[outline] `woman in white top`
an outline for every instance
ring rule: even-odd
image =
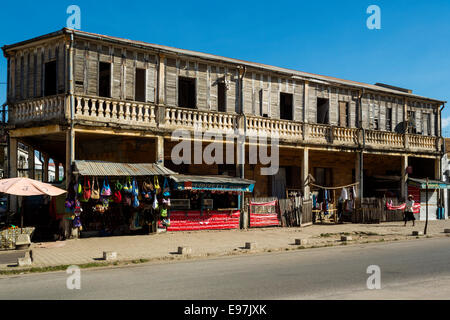
[[[409,194],[408,199],[406,202],[405,215],[404,220],[405,224],[404,224],[406,227],[407,221],[411,221],[413,222],[413,226],[415,226],[415,219],[413,211],[414,202],[413,197],[414,196],[410,195]]]

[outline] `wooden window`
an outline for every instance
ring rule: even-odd
[[[280,93],[280,119],[289,120],[293,120],[293,95],[288,93]]]
[[[349,127],[350,125],[350,121],[349,107],[349,103],[340,101],[339,104],[339,126],[344,127]]]
[[[111,97],[111,65],[110,63],[100,62],[99,65],[99,96],[104,97]]]
[[[146,100],[146,70],[137,68],[135,74],[135,101],[145,102]]]
[[[317,123],[322,124],[329,124],[329,100],[324,98],[317,98]]]
[[[44,96],[46,96],[55,95],[57,91],[57,74],[56,61],[51,61],[46,63],[45,62],[44,71]]]
[[[218,85],[218,111],[221,112],[226,112],[226,88],[225,83],[221,82],[219,82]]]
[[[191,108],[195,109],[196,107],[196,80],[193,78],[179,77],[178,84],[178,106],[184,108]]]
[[[386,111],[386,130],[388,131],[392,131],[392,108],[387,108]]]

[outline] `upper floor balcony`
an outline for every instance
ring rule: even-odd
[[[415,134],[402,134],[385,131],[371,130],[285,120],[274,119],[250,115],[242,115],[235,113],[229,113],[172,107],[159,106],[149,103],[113,99],[75,94],[74,99],[74,108],[72,116],[70,108],[70,99],[68,95],[57,95],[18,102],[9,106],[8,123],[16,127],[29,126],[38,126],[48,122],[59,123],[68,123],[73,116],[75,123],[97,126],[126,127],[143,130],[149,130],[161,133],[169,133],[176,129],[214,131],[224,134],[238,135],[244,133],[248,136],[277,136],[282,143],[301,144],[329,148],[361,148],[384,151],[432,153],[436,154],[441,152],[442,138]]]

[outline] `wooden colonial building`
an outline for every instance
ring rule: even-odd
[[[17,176],[17,145],[19,141],[37,150],[63,164],[69,176],[73,160],[97,160],[134,163],[159,161],[176,172],[194,174],[223,174],[243,176],[256,181],[253,197],[283,196],[284,188],[300,189],[308,196],[309,188],[304,182],[310,173],[318,184],[334,186],[360,182],[358,196],[372,196],[391,188],[401,196],[405,196],[408,171],[413,177],[439,179],[443,140],[441,136],[441,112],[445,102],[416,95],[412,91],[379,83],[367,84],[191,51],[64,28],[59,31],[1,48],[8,62],[7,95],[9,134],[9,176]],[[251,135],[261,133],[276,134],[280,137],[279,160],[280,169],[275,176],[260,175],[261,164],[246,164],[243,168],[233,164],[191,165],[174,165],[171,160],[171,151],[176,142],[171,140],[171,133],[178,128],[192,131],[195,126],[203,130],[214,129],[223,133]],[[397,186],[383,188],[383,177],[398,177]],[[250,144],[247,138],[245,145],[248,154]]]

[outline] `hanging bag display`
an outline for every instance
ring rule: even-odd
[[[131,192],[133,196],[137,197],[139,194],[138,186],[135,178],[134,177],[132,184],[132,188]]]
[[[91,199],[97,200],[100,199],[100,193],[98,179],[96,178],[94,179],[93,177],[92,188]],[[95,183],[97,184],[97,188],[95,188]]]
[[[85,202],[89,201],[89,200],[91,197],[91,186],[89,181],[85,176],[84,181],[83,192],[82,201]]]
[[[103,183],[103,186],[101,191],[101,195],[106,197],[111,196],[111,189],[108,182],[107,177],[106,177]]]

